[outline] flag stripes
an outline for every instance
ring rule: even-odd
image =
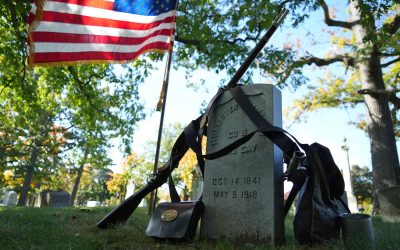
[[[28,19],[30,64],[34,65],[41,64],[70,64],[78,61],[84,63],[114,61],[126,61],[135,59],[142,53],[152,50],[167,50],[172,42],[175,29],[175,19],[176,11],[172,10],[156,16],[146,16],[117,11],[113,10],[114,1],[107,0],[46,0],[36,0]]]

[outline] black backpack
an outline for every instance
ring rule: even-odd
[[[298,171],[305,171],[301,169],[306,168],[306,175],[301,174],[293,180],[293,186],[285,205],[285,213],[286,215],[294,198],[297,194],[297,199],[296,211],[293,223],[294,229],[294,235],[297,241],[304,244],[323,243],[332,240],[336,240],[340,238],[340,228],[338,216],[344,213],[350,213],[350,211],[341,198],[344,192],[344,181],[341,173],[333,159],[329,149],[318,143],[314,143],[310,145],[302,145],[306,155],[299,167]]]

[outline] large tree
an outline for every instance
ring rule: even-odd
[[[371,1],[351,0],[347,2],[348,12],[347,17],[344,9],[337,13],[343,20],[336,19],[334,5],[328,5],[324,0],[311,1],[285,1],[293,13],[294,20],[299,22],[308,16],[307,11],[299,14],[298,10],[321,11],[333,42],[329,46],[335,45],[336,50],[332,51],[328,46],[325,50],[331,52],[322,57],[310,53],[302,54],[290,49],[276,54],[278,58],[283,55],[290,55],[289,59],[281,60],[283,70],[279,71],[278,80],[284,80],[296,77],[301,78],[296,70],[303,69],[309,65],[321,67],[333,65],[344,68],[342,75],[322,80],[320,87],[315,85],[307,95],[296,103],[299,111],[311,111],[323,107],[335,107],[344,106],[353,107],[358,104],[365,104],[365,118],[356,125],[365,130],[370,139],[370,144],[373,170],[374,202],[374,212],[379,212],[379,204],[376,198],[377,191],[384,188],[400,184],[400,169],[395,136],[398,129],[398,118],[397,113],[400,101],[398,95],[400,66],[400,47],[398,43],[400,35],[399,30],[400,24],[399,5],[392,1]]]

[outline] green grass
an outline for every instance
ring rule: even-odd
[[[105,230],[98,229],[95,224],[109,212],[111,208],[99,208],[88,210],[81,210],[77,208],[56,209],[52,208],[0,207],[0,250],[17,249],[121,249],[236,249],[275,249],[271,246],[247,244],[239,245],[224,241],[213,242],[201,241],[197,238],[193,243],[160,243],[144,235],[148,220],[146,210],[138,209],[131,217],[125,225]],[[383,223],[380,217],[373,217],[373,224],[378,241],[376,247],[378,249],[400,249],[400,223]],[[286,239],[285,244],[277,249],[345,249],[344,244],[340,241],[327,245],[311,247],[301,246],[296,243],[293,236],[292,217],[288,217],[285,223]],[[349,249],[363,249],[362,241],[353,244]]]

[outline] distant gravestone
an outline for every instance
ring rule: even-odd
[[[126,192],[125,199],[126,199],[133,195],[135,191],[136,186],[133,180],[129,180],[131,181],[128,181]]]
[[[101,205],[100,201],[87,201],[87,205],[85,206],[90,207],[99,207]]]
[[[255,134],[252,139],[229,154],[219,159],[206,161],[203,192],[203,201],[206,207],[205,213],[202,219],[201,228],[201,234],[202,238],[225,239],[243,242],[258,242],[280,244],[283,240],[284,234],[283,205],[283,184],[281,180],[283,169],[282,152],[267,138],[262,134]],[[214,152],[254,130],[256,127],[238,105],[230,93],[226,92],[215,105],[209,116],[209,121],[207,147],[207,153]],[[254,107],[272,124],[280,127],[282,122],[281,109],[281,92],[271,85],[261,84],[254,84],[241,87]]]
[[[33,207],[38,207],[38,208],[42,207],[46,207],[48,206],[48,202],[47,195],[49,192],[50,191],[42,191],[44,192],[37,193],[34,195],[32,199]]]
[[[64,192],[60,191],[61,192],[50,192],[47,194],[48,198],[48,203],[50,207],[56,208],[69,207],[70,195],[68,192]]]
[[[3,203],[6,206],[16,206],[17,204],[17,193],[14,191],[7,191],[4,196]]]
[[[193,178],[192,182],[191,199],[192,200],[196,200],[200,199],[201,196],[203,191],[203,182],[202,177],[195,177],[197,178]]]
[[[148,207],[146,199],[142,199],[142,200],[139,205],[138,207]]]
[[[60,191],[61,192],[49,191],[44,191],[35,195],[32,202],[34,207],[51,207],[58,208],[70,206],[69,205],[70,196],[69,193]]]

